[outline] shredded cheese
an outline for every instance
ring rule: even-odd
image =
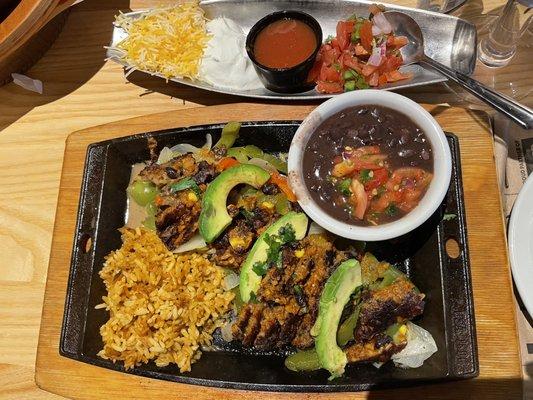
[[[125,30],[128,36],[115,46],[122,54],[121,58],[134,69],[163,75],[167,80],[174,77],[196,79],[198,74],[199,66],[206,45],[210,38],[206,29],[206,17],[197,0],[170,7],[151,10],[139,18],[132,18],[123,14],[117,15],[115,24]]]

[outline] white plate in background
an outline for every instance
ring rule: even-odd
[[[533,174],[531,174],[522,188],[514,204],[510,220],[508,237],[509,245],[509,254],[513,278],[523,303],[527,310],[529,315],[533,317]]]

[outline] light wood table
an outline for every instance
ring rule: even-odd
[[[44,82],[44,95],[37,95],[12,84],[0,88],[0,398],[27,399],[55,399],[61,397],[39,390],[34,383],[35,355],[41,314],[42,300],[47,271],[65,139],[71,132],[92,126],[150,113],[183,109],[193,107],[242,101],[235,97],[216,95],[177,85],[166,85],[158,80],[139,75],[131,77],[134,83],[125,83],[122,68],[110,62],[104,62],[105,52],[104,47],[110,40],[113,19],[118,9],[139,8],[159,1],[119,0],[89,0],[73,9],[64,30],[54,45],[27,74]],[[451,102],[455,99],[443,84],[402,93],[420,101],[434,103]],[[476,0],[470,0],[478,14],[501,6],[502,0],[485,0],[484,5]]]

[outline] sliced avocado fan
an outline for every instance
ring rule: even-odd
[[[320,298],[319,307],[319,313],[316,321],[311,331],[311,335],[315,337],[315,346],[320,366],[330,372],[330,380],[340,376],[344,373],[345,367],[347,363],[347,358],[344,352],[337,344],[337,333],[339,324],[344,307],[349,301],[352,294],[358,287],[362,285],[361,268],[359,262],[354,259],[349,259],[340,264],[327,281]]]
[[[263,169],[255,165],[247,164],[242,164],[230,168],[224,171],[213,180],[208,186],[203,196],[202,203],[202,210],[199,219],[199,231],[204,240],[208,243],[212,243],[230,224],[232,220],[227,211],[227,198],[230,191],[238,184],[248,184],[258,189],[269,180],[270,174]]]
[[[245,302],[249,302],[252,296],[252,293],[256,294],[261,284],[262,277],[254,271],[254,266],[258,263],[265,263],[268,257],[269,243],[268,238],[279,235],[285,228],[290,227],[294,232],[294,240],[302,240],[307,231],[308,219],[305,213],[289,212],[269,226],[258,238],[251,249],[241,267],[240,278],[240,284],[239,284],[241,299]]]

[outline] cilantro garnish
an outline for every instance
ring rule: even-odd
[[[373,179],[372,178],[371,173],[372,171],[368,169],[362,169],[359,175],[359,181],[363,184],[367,183],[368,182]]]
[[[391,216],[391,217],[397,214],[398,210],[398,209],[394,203],[390,203],[388,207],[385,209],[385,213],[389,216]]]

